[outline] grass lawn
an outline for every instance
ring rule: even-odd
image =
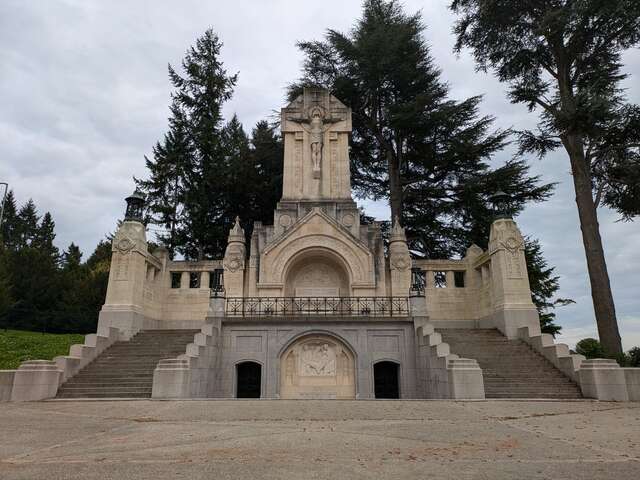
[[[14,369],[18,367],[21,362],[28,360],[50,360],[59,355],[68,355],[70,345],[84,342],[84,334],[43,334],[38,332],[34,332],[13,330],[0,330],[0,369]]]

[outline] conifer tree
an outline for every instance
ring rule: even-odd
[[[10,252],[16,249],[19,243],[18,224],[18,216],[16,203],[14,194],[12,190],[10,190],[6,197],[2,222],[0,228],[1,242],[5,249]]]
[[[145,157],[146,166],[149,172],[149,179],[135,179],[138,188],[146,194],[146,221],[154,225],[158,225],[164,228],[165,232],[157,234],[157,238],[165,245],[172,258],[178,246],[177,233],[182,217],[184,206],[186,173],[193,163],[193,152],[183,112],[175,102],[171,105],[171,116],[169,120],[169,132],[164,136],[163,140],[154,146],[152,159]]]
[[[169,65],[169,75],[174,88],[173,99],[184,114],[184,118],[192,149],[191,161],[185,172],[183,217],[177,235],[181,250],[185,257],[198,259],[222,256],[224,251],[227,233],[217,226],[224,222],[224,198],[219,188],[225,181],[224,175],[227,171],[225,167],[224,149],[221,142],[222,116],[222,105],[230,99],[238,75],[228,75],[219,57],[222,44],[216,34],[210,28],[188,51],[182,63],[182,75]]]
[[[458,101],[449,98],[449,90],[431,56],[423,37],[424,25],[420,14],[407,15],[397,0],[365,0],[361,17],[348,35],[329,29],[324,40],[299,43],[305,57],[301,80],[290,86],[289,95],[293,99],[306,85],[327,87],[353,111],[353,132],[350,154],[354,189],[360,197],[389,200],[392,219],[398,218],[407,231],[410,248],[414,255],[436,258],[462,255],[471,243],[487,248],[491,223],[494,213],[490,198],[499,190],[510,195],[512,214],[518,214],[527,202],[545,200],[550,194],[554,185],[541,183],[539,177],[529,175],[529,167],[522,159],[516,158],[497,168],[490,168],[491,158],[506,145],[512,132],[492,129],[493,117],[479,115],[480,96]],[[533,294],[549,300],[549,291],[539,290]],[[553,270],[543,270],[537,272],[547,281]],[[546,283],[532,282],[534,289]]]
[[[538,131],[521,131],[520,144],[522,152],[536,152],[541,156],[560,147],[565,148],[571,168],[598,332],[605,351],[612,356],[620,355],[622,351],[613,298],[598,224],[597,207],[600,202],[619,210],[626,218],[635,215],[639,211],[637,187],[632,181],[639,176],[638,152],[640,129],[612,128],[637,112],[637,107],[627,106],[619,82],[627,76],[622,72],[621,56],[624,50],[640,44],[640,3],[636,0],[534,0],[525,2],[509,0],[454,0],[450,7],[460,17],[454,29],[457,36],[456,51],[470,47],[479,70],[494,71],[499,80],[509,84],[508,97],[514,103],[520,103],[540,112]],[[630,173],[632,178],[626,179],[621,173]]]
[[[489,200],[493,193],[503,189],[512,196],[514,214],[528,201],[541,201],[549,195],[552,185],[539,185],[539,178],[529,176],[526,164],[515,159],[496,171],[489,168],[491,157],[506,145],[510,131],[492,130],[493,118],[479,116],[478,109],[481,97],[473,97],[460,101],[450,100],[448,89],[433,61],[423,35],[425,27],[420,14],[407,15],[399,2],[392,0],[366,0],[362,16],[348,35],[329,29],[324,40],[299,43],[305,56],[302,79],[290,87],[290,97],[296,97],[303,85],[320,85],[328,88],[353,111],[353,135],[350,156],[352,163],[352,177],[356,193],[363,197],[389,200],[392,221],[397,217],[407,229],[411,250],[419,255],[439,257],[461,254],[471,243],[486,244],[491,210]]]
[[[265,119],[257,123],[252,132],[251,139],[253,164],[256,171],[257,181],[254,188],[255,202],[254,220],[258,220],[267,225],[273,222],[273,212],[282,195],[282,183],[284,150],[281,137],[276,132],[276,128],[269,124]]]

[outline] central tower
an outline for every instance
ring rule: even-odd
[[[283,201],[294,200],[351,200],[350,174],[348,148],[349,136],[351,129],[351,111],[326,90],[308,88],[281,112],[281,123],[284,140]]]
[[[391,263],[387,262],[379,223],[363,224],[360,220],[360,212],[351,195],[349,151],[349,137],[352,128],[351,110],[324,89],[306,87],[301,94],[281,111],[281,126],[284,143],[283,178],[283,195],[275,210],[273,225],[254,224],[247,266],[245,259],[244,233],[238,222],[231,232],[224,262],[225,287],[228,297],[370,297],[407,296],[411,263],[403,231],[398,225],[394,230],[390,244]]]

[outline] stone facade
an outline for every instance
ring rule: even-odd
[[[307,89],[282,111],[281,123],[285,146],[283,196],[275,210],[272,226],[256,222],[249,243],[238,218],[230,232],[224,258],[197,262],[173,261],[162,247],[150,254],[140,214],[142,197],[135,194],[115,238],[107,296],[99,318],[98,334],[86,336],[85,344],[72,346],[69,356],[57,357],[54,362],[28,362],[15,371],[0,372],[0,400],[34,400],[54,396],[60,383],[69,379],[116,341],[127,340],[143,329],[200,329],[182,356],[161,360],[153,372],[153,398],[231,398],[235,397],[357,399],[374,398],[485,398],[483,373],[475,359],[458,357],[436,328],[494,328],[510,339],[520,339],[580,386],[585,396],[610,400],[639,399],[638,369],[622,369],[610,361],[585,361],[540,331],[538,315],[532,302],[525,261],[523,237],[513,219],[501,218],[492,223],[488,250],[471,245],[462,259],[411,259],[403,227],[396,218],[385,249],[379,223],[362,224],[358,208],[351,195],[348,146],[352,112],[325,90]]]
[[[163,249],[149,255],[144,230],[138,222],[124,222],[115,239],[113,263],[107,300],[100,316],[100,327],[118,327],[126,339],[142,328],[198,328],[208,319],[200,341],[192,348],[189,360],[167,361],[158,366],[154,397],[204,396],[233,397],[238,393],[238,365],[249,363],[260,373],[260,396],[267,398],[373,398],[383,382],[373,378],[374,365],[381,361],[396,365],[398,396],[405,398],[462,396],[482,397],[482,376],[474,360],[457,361],[437,343],[437,335],[423,337],[424,325],[447,327],[494,327],[514,339],[521,327],[538,325],[537,313],[531,301],[524,258],[522,237],[514,221],[507,219],[494,222],[488,252],[473,245],[461,260],[412,260],[401,223],[395,220],[386,253],[379,223],[363,224],[351,194],[348,147],[352,112],[326,90],[308,89],[281,111],[281,122],[285,148],[282,198],[276,207],[272,226],[256,222],[249,243],[237,218],[223,260],[198,262],[171,261]],[[204,387],[195,378],[208,378],[211,385]],[[209,280],[224,278],[224,288]],[[209,301],[211,285],[216,292],[214,301]],[[202,373],[208,363],[213,374]],[[434,373],[426,382],[425,370]]]

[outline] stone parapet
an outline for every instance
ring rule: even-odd
[[[615,360],[607,359],[591,359],[582,361],[579,372],[579,381],[582,392],[585,397],[601,400],[614,401],[628,401],[629,397],[626,384],[625,371],[619,366]]]
[[[11,395],[11,401],[32,401],[52,398],[56,395],[62,373],[58,368],[54,361],[42,360],[24,361],[16,371],[14,377]]]

